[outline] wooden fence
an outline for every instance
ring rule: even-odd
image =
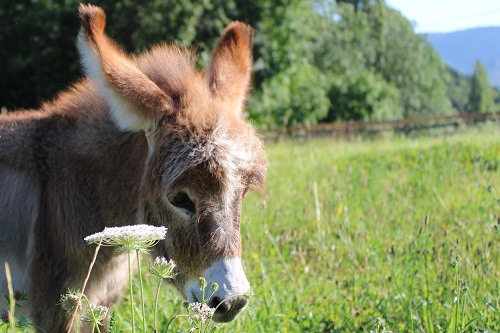
[[[433,116],[429,116],[409,118],[399,120],[379,121],[357,121],[339,122],[309,126],[299,126],[260,131],[264,138],[272,140],[285,137],[300,138],[327,136],[337,138],[352,138],[364,134],[375,134],[383,132],[392,132],[402,135],[408,135],[413,132],[441,128],[450,128],[456,130],[463,125],[474,124],[489,121],[494,121],[500,124],[500,112],[491,112],[489,113],[480,113]]]
[[[286,137],[299,138],[303,138],[325,136],[348,139],[356,137],[363,134],[375,134],[383,132],[392,132],[405,136],[413,132],[439,128],[451,128],[458,129],[461,125],[474,124],[489,121],[494,121],[500,125],[500,110],[499,112],[481,113],[465,113],[453,115],[430,116],[409,118],[399,120],[379,121],[354,121],[319,124],[311,126],[299,126],[260,131],[261,135],[266,139],[275,140]],[[8,111],[3,106],[0,110],[0,114],[6,114]]]

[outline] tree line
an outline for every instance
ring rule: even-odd
[[[194,45],[199,53],[199,67],[206,62],[216,39],[231,20],[240,20],[255,27],[254,70],[254,88],[247,107],[248,115],[256,125],[265,128],[312,124],[342,120],[383,120],[428,115],[492,111],[500,95],[490,87],[484,66],[477,62],[473,77],[467,77],[446,67],[440,57],[423,35],[415,34],[413,26],[401,13],[387,6],[384,0],[185,0],[152,0],[140,2],[125,0],[103,0],[96,3],[106,11],[108,18],[107,33],[116,40],[129,52],[138,53],[161,41],[176,42],[184,46]],[[79,23],[77,16],[78,0],[57,1],[53,0],[23,1],[1,0],[0,17],[3,27],[0,33],[0,104],[10,109],[36,107],[82,76],[75,44]]]

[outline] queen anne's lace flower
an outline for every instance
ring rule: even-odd
[[[165,227],[158,227],[147,225],[132,225],[134,226],[112,227],[106,228],[101,232],[93,234],[84,238],[85,241],[90,244],[97,244],[102,241],[101,245],[106,246],[121,246],[116,250],[119,252],[126,252],[134,250],[146,251],[149,248],[153,246],[159,241],[165,238],[167,230]]]
[[[215,308],[210,308],[207,304],[203,304],[196,302],[189,304],[188,309],[193,313],[192,317],[194,320],[203,322],[203,323],[212,318],[215,312]]]
[[[161,278],[175,278],[175,273],[174,275],[173,271],[176,266],[175,262],[172,260],[168,260],[167,262],[166,258],[162,257],[157,257],[154,261],[153,266],[152,264],[149,268],[149,272],[152,274]]]
[[[78,296],[78,292],[69,290],[68,293],[67,293],[62,296],[61,295],[60,303],[62,307],[68,315],[74,312],[77,307],[80,308],[81,306],[81,300],[79,294]]]
[[[87,317],[84,319],[86,322],[99,324],[100,325],[104,319],[105,319],[109,309],[107,307],[100,305],[96,305],[91,303],[89,307]]]

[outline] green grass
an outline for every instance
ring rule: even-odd
[[[341,143],[325,140],[274,145],[267,148],[271,164],[266,192],[262,195],[254,195],[246,202],[243,232],[246,264],[257,295],[254,317],[250,322],[260,324],[248,331],[317,332],[331,332],[370,331],[376,317],[383,317],[391,329],[408,332],[438,332],[440,327],[446,331],[453,316],[456,273],[451,264],[460,255],[459,276],[469,287],[464,314],[458,319],[464,323],[479,316],[469,330],[500,331],[499,243],[500,235],[494,228],[500,212],[500,206],[488,191],[489,184],[500,197],[500,136],[493,134],[460,136],[446,139],[405,140],[393,142]],[[318,222],[313,185],[317,183],[320,218]],[[239,331],[247,331],[243,325]]]
[[[250,306],[235,322],[219,326],[219,332],[365,332],[376,331],[375,318],[382,318],[387,328],[399,332],[500,332],[500,204],[496,198],[500,196],[500,135],[497,128],[492,131],[478,132],[440,138],[405,139],[347,143],[324,139],[296,142],[268,143],[266,149],[270,162],[267,185],[264,193],[251,193],[245,201],[242,228],[245,267],[255,293]],[[169,318],[184,311],[179,295],[170,287],[162,286],[160,325],[164,329]],[[152,324],[155,278],[146,276],[146,296],[150,300],[147,311],[152,316],[147,320]],[[128,332],[128,306],[125,301],[118,307],[116,315],[124,332]],[[189,323],[187,318],[177,318],[168,332],[189,332]]]

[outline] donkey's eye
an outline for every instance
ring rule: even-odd
[[[194,214],[196,210],[195,205],[188,195],[187,194],[187,193],[181,191],[176,194],[170,201],[170,203],[176,207],[187,210],[189,213]]]

